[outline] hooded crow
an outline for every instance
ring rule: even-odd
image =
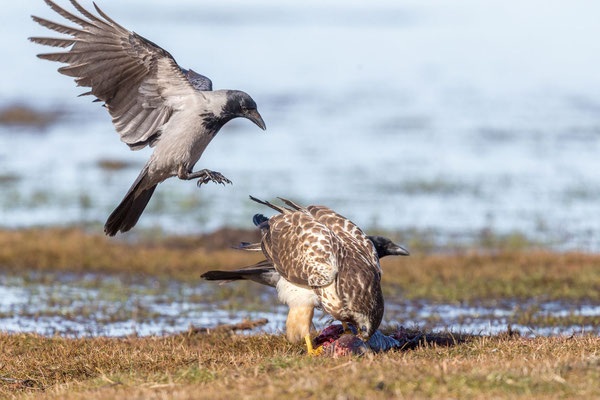
[[[253,200],[274,209],[280,213],[269,218],[258,214],[252,219],[262,232],[261,248],[267,259],[253,266],[235,271],[209,271],[202,277],[209,280],[226,280],[249,279],[267,285],[276,287],[280,300],[290,307],[286,324],[286,337],[292,342],[305,340],[309,353],[313,353],[310,332],[314,308],[321,308],[336,319],[355,326],[363,340],[368,340],[380,325],[383,314],[384,302],[380,284],[381,270],[379,263],[379,255],[398,254],[409,255],[406,250],[381,238],[369,238],[354,223],[325,206],[314,206],[302,207],[286,199],[280,199],[290,208],[277,206],[250,196]],[[243,247],[255,251],[256,245],[246,243]],[[375,241],[381,244],[379,254]]]
[[[141,36],[124,28],[110,18],[93,3],[99,17],[85,9],[75,0],[69,1],[81,15],[76,15],[60,7],[51,0],[44,0],[56,13],[79,26],[71,27],[33,16],[33,20],[44,27],[69,36],[65,38],[31,37],[31,42],[70,50],[63,52],[40,54],[39,58],[69,64],[58,69],[61,74],[74,77],[77,85],[91,88],[85,95],[93,95],[106,106],[121,140],[133,150],[139,150],[147,146],[154,147],[153,153],[122,201],[108,218],[104,230],[109,236],[128,231],[136,224],[158,184],[168,178],[176,176],[183,180],[198,179],[197,186],[210,181],[223,184],[232,182],[220,173],[206,169],[194,172],[193,168],[212,139],[227,122],[238,117],[247,118],[262,129],[266,128],[255,102],[248,94],[237,90],[212,90],[212,83],[210,79],[191,70],[182,69],[167,51]]]

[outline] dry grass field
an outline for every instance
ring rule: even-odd
[[[600,301],[600,255],[580,253],[559,253],[543,250],[507,250],[500,246],[496,250],[464,249],[448,254],[417,252],[408,257],[389,257],[382,260],[384,289],[389,296],[401,292],[404,297],[451,301],[467,301],[477,299],[527,298],[559,299],[573,301],[585,300]],[[192,237],[141,238],[128,242],[87,234],[82,229],[67,229],[0,230],[0,269],[13,273],[26,273],[33,271],[139,274],[177,279],[190,282],[199,281],[202,274],[211,269],[232,269],[251,264],[262,259],[260,254],[244,252],[229,248],[242,240],[258,240],[257,231],[223,230],[211,235]]]
[[[473,336],[447,347],[422,342],[418,347],[366,357],[334,359],[308,356],[303,347],[287,343],[283,336],[265,334],[187,333],[159,337],[85,338],[45,337],[33,334],[0,334],[0,398],[141,398],[341,398],[556,398],[575,397],[590,398],[600,396],[600,340],[594,336],[526,337],[508,333],[495,336]],[[409,258],[384,259],[384,290],[387,297],[401,295],[408,298],[453,302],[498,299],[538,299],[597,302],[600,298],[600,256],[580,253],[557,253],[541,250],[510,251],[501,248],[485,251],[466,249],[448,254],[417,252]],[[261,256],[228,249],[229,245],[241,240],[254,240],[253,232],[223,231],[213,235],[188,238],[141,238],[127,242],[91,235],[79,229],[32,229],[0,232],[0,267],[5,274],[27,275],[33,271],[84,272],[154,276],[189,282],[199,281],[201,273],[214,268],[233,268],[257,262]]]
[[[19,381],[5,381],[0,384],[0,397],[101,399],[106,398],[180,398],[184,399],[207,398],[221,399],[236,398],[262,399],[281,398],[466,398],[560,398],[571,397],[590,398],[600,396],[600,340],[594,337],[522,338],[517,336],[475,337],[463,343],[447,347],[423,344],[415,349],[391,352],[370,357],[329,359],[306,356],[303,347],[288,344],[282,336],[263,335],[251,336],[210,334],[180,335],[161,337],[112,339],[108,338],[82,339],[46,338],[35,335],[22,334],[18,335],[0,335],[0,370],[3,378],[10,377]]]

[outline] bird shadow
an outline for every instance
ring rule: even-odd
[[[459,345],[481,338],[482,334],[464,333],[447,331],[431,332],[416,328],[412,329],[400,326],[396,328],[389,328],[384,330],[384,334],[395,339],[400,344],[394,348],[397,350],[412,350],[423,347],[437,346],[440,347],[451,347]],[[498,334],[497,337],[507,339],[518,338],[522,336],[519,331],[515,330],[509,325],[507,331]]]
[[[386,352],[390,350],[405,351],[426,347],[450,347],[460,345],[481,337],[480,334],[455,333],[450,331],[430,332],[418,329],[411,329],[401,326],[394,328],[390,327],[375,333],[368,342],[364,342],[353,334],[345,333],[342,325],[333,325],[326,328],[313,340],[316,347],[322,346],[324,353],[331,356],[350,355],[360,355]],[[509,327],[508,331],[497,336],[511,338],[520,336],[519,331],[514,331]]]

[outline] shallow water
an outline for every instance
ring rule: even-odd
[[[186,331],[192,326],[210,328],[222,324],[240,322],[244,319],[268,318],[267,324],[250,332],[280,333],[284,331],[287,308],[277,303],[275,290],[265,290],[257,285],[238,286],[238,292],[226,292],[236,285],[221,286],[210,283],[191,285],[178,282],[147,279],[131,280],[114,276],[86,275],[41,274],[29,277],[3,276],[0,281],[0,332],[35,332],[43,335],[86,336],[123,336],[135,334],[140,336],[170,334]],[[587,332],[600,333],[600,304],[571,304],[560,302],[507,301],[473,304],[445,304],[428,301],[394,298],[386,300],[386,310],[382,327],[403,326],[409,328],[482,334],[497,334],[510,328],[528,336],[568,334]],[[537,316],[556,317],[552,324],[522,323],[524,313],[529,315],[532,322]],[[332,321],[317,311],[314,320],[316,328],[320,330]],[[581,325],[574,324],[573,320],[579,316],[596,317]]]
[[[247,201],[248,193],[270,199],[280,195],[306,203],[327,204],[367,229],[431,231],[440,244],[474,239],[485,229],[503,234],[518,231],[558,249],[599,250],[600,226],[600,107],[600,24],[600,3],[580,0],[567,3],[459,0],[450,3],[436,0],[397,2],[340,1],[291,3],[226,1],[210,4],[181,0],[171,2],[102,0],[99,5],[119,22],[167,48],[179,62],[211,77],[216,88],[240,88],[252,94],[267,124],[266,135],[247,121],[234,121],[213,141],[197,167],[219,170],[234,182],[233,187],[210,185],[198,190],[193,182],[170,181],[161,185],[138,226],[159,227],[171,232],[205,232],[225,225],[249,227],[252,214],[264,209]],[[3,28],[0,45],[13,62],[0,64],[0,103],[20,101],[45,108],[59,107],[67,113],[61,122],[41,131],[0,128],[0,178],[0,203],[0,226],[52,225],[104,220],[122,198],[150,152],[130,152],[113,131],[107,112],[87,98],[75,98],[83,90],[55,72],[57,65],[33,57],[44,49],[25,41],[26,36],[48,34],[29,20],[29,13],[56,18],[41,0],[5,4],[0,18]],[[123,160],[131,163],[123,170],[111,171],[98,167],[100,160]]]

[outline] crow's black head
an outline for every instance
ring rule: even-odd
[[[264,130],[267,128],[261,116],[258,112],[256,103],[247,93],[240,91],[232,91],[227,91],[227,100],[222,110],[222,117],[230,119],[241,117],[246,118],[255,123],[259,127]]]
[[[394,243],[390,239],[380,236],[367,236],[373,243],[379,258],[382,258],[389,255],[393,255],[408,256],[409,252],[402,247]]]

